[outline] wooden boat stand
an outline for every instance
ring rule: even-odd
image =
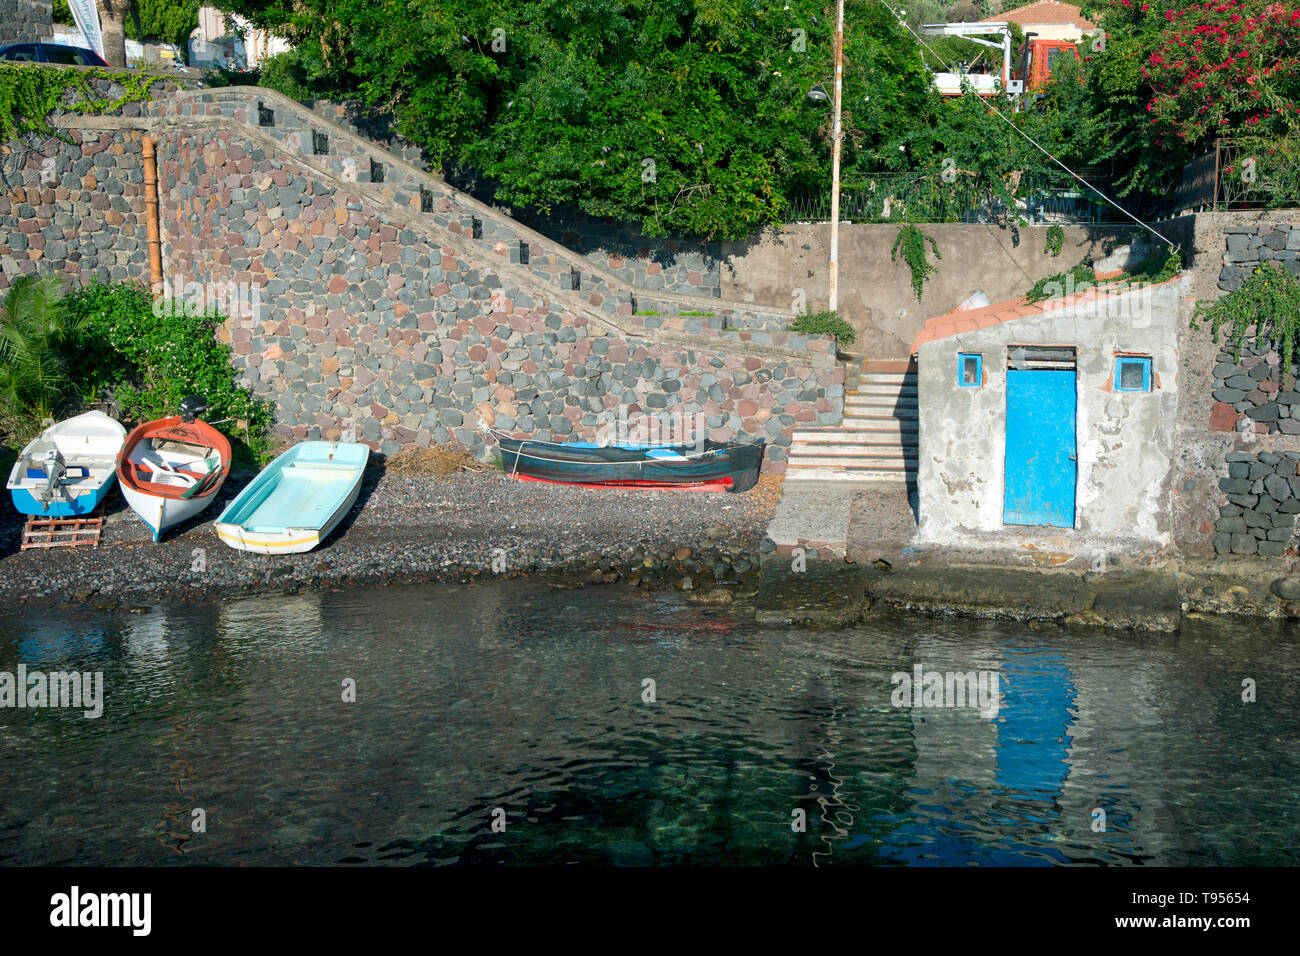
[[[89,546],[98,547],[104,518],[100,507],[90,514],[71,518],[47,518],[30,516],[24,528],[20,549]]]

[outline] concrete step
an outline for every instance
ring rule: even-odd
[[[813,444],[795,444],[790,447],[789,455],[791,459],[828,458],[851,458],[860,459],[865,463],[880,461],[896,461],[915,460],[915,453],[906,451],[896,444],[892,446],[883,444],[869,445]]]
[[[858,388],[869,386],[880,387],[916,387],[918,383],[916,376],[865,374],[859,376],[856,384]]]
[[[912,398],[917,397],[917,385],[901,385],[894,388],[890,385],[858,385],[858,387],[843,394],[850,395],[908,395]]]
[[[880,427],[848,427],[829,429],[802,429],[794,431],[792,435],[792,444],[798,444],[802,442],[819,443],[838,443],[845,444],[890,442],[898,445],[905,437],[914,443],[917,432],[904,430],[897,422],[891,427],[882,423]]]
[[[792,465],[786,469],[784,480],[788,482],[832,482],[874,484],[878,483],[903,485],[910,479],[915,481],[915,472],[901,470],[840,468]]]
[[[850,397],[845,400],[843,414],[848,415],[888,416],[916,420],[919,414],[919,406],[914,402],[909,403],[905,400],[876,400]]]
[[[904,392],[844,392],[844,402],[856,400],[860,402],[903,402],[907,405],[917,405],[917,394],[908,394]]]
[[[891,360],[877,360],[867,359],[861,363],[860,368],[862,373],[907,373],[916,374],[916,365],[911,359]]]
[[[902,432],[910,437],[912,441],[917,441],[917,437],[920,433],[917,427],[917,418],[898,418],[892,415],[846,415],[839,427],[847,432],[870,431],[875,428],[884,431]]]
[[[894,467],[899,469],[916,470],[917,461],[916,457],[905,457],[900,453],[895,455],[881,454],[865,455],[797,454],[791,452],[787,459],[790,465],[803,465],[823,467],[854,467],[861,468]]]

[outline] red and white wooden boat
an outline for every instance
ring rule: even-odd
[[[195,417],[207,409],[205,403],[196,396],[181,402],[181,415],[148,422],[136,427],[127,437],[118,458],[117,473],[123,495],[132,508],[150,527],[155,541],[169,528],[194,516],[213,503],[230,470],[231,451],[228,439],[214,428]]]

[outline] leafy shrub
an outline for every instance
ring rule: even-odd
[[[1163,250],[1157,249],[1151,252],[1135,271],[1125,277],[1126,281],[1142,281],[1154,283],[1160,283],[1172,278],[1182,270],[1182,255],[1172,246],[1166,246]]]
[[[262,62],[258,85],[273,89],[295,100],[309,100],[317,98],[318,93],[312,82],[307,65],[300,54],[293,49],[270,57]]]
[[[822,311],[814,313],[807,313],[797,316],[790,326],[791,331],[803,334],[822,334],[835,336],[839,345],[852,345],[856,338],[856,332],[850,324],[839,316],[836,311]]]
[[[261,75],[261,70],[256,68],[249,69],[229,68],[219,65],[203,72],[204,85],[208,87],[253,86],[258,85]]]
[[[215,337],[222,318],[214,309],[193,317],[182,314],[155,316],[149,289],[134,283],[94,283],[67,296],[69,312],[85,323],[86,349],[81,361],[83,394],[90,400],[107,390],[124,420],[135,423],[177,414],[180,401],[194,393],[206,398],[209,408],[205,418],[212,423],[221,423],[240,455],[256,456],[269,448],[268,437],[274,414],[271,404],[237,384],[237,373],[230,361],[230,348]]]
[[[1097,284],[1093,267],[1089,259],[1067,270],[1038,280],[1025,296],[1029,302],[1038,302],[1061,294],[1065,291],[1077,289],[1085,284],[1092,286]]]

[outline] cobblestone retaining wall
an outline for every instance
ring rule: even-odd
[[[1284,269],[1294,276],[1300,275],[1300,224],[1265,222],[1258,225],[1232,225],[1224,227],[1226,249],[1219,278],[1219,289],[1232,292],[1262,264],[1271,263]]]
[[[1220,480],[1219,487],[1227,496],[1227,503],[1220,505],[1220,516],[1215,525],[1214,548],[1217,554],[1280,556],[1284,554],[1292,535],[1296,514],[1300,512],[1300,451],[1273,452],[1266,451],[1258,453],[1230,452],[1226,455],[1228,477]]]
[[[617,275],[625,283],[647,289],[710,297],[720,297],[722,252],[720,243],[665,237],[642,236],[640,227],[592,217],[573,209],[560,209],[550,213],[497,207],[501,212]],[[373,141],[421,168],[428,168],[428,160],[421,149],[395,131],[391,114],[359,103],[319,100],[308,103],[314,112]],[[472,174],[448,171],[448,180],[480,200],[493,206],[493,189]]]
[[[113,115],[87,119],[75,116],[56,117],[55,123],[65,123],[61,137],[44,137],[34,142],[0,144],[0,286],[4,290],[14,275],[54,271],[82,284],[95,280],[149,280],[144,211],[143,161],[141,143],[149,103],[128,103]],[[97,78],[93,84],[99,96],[110,101],[121,97],[124,89],[110,78]],[[179,90],[183,81],[161,76],[151,90],[160,97]]]
[[[414,207],[348,178],[345,156],[330,152],[328,165],[318,169],[265,130],[243,132],[200,123],[187,127],[181,118],[159,135],[165,270],[173,284],[232,280],[260,287],[260,315],[230,319],[226,328],[238,365],[256,391],[276,400],[282,437],[336,437],[352,423],[362,440],[384,453],[456,438],[480,453],[486,447],[479,423],[543,438],[593,437],[617,411],[704,413],[710,436],[721,441],[742,433],[772,440],[766,467],[781,470],[793,427],[840,421],[844,376],[829,339],[778,333],[714,330],[703,317],[635,315],[601,309],[599,299],[552,287],[537,271],[474,243],[469,234],[430,224]]]
[[[56,271],[83,285],[95,280],[149,279],[144,210],[143,165],[140,130],[72,130],[73,144],[50,138],[40,149],[8,155],[8,182],[0,193],[0,290],[8,287],[13,276],[25,273]]]

